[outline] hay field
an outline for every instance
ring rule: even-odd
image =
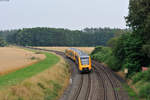
[[[55,50],[64,52],[67,48],[71,48],[71,47],[38,47],[36,48],[41,48],[51,50]],[[89,54],[94,50],[94,47],[72,47],[73,48],[75,48],[83,51]]]
[[[24,50],[25,49],[22,49],[14,47],[0,47],[0,75],[5,74],[9,72],[14,71],[18,69],[22,68],[37,62],[37,61],[41,60],[45,58],[45,55],[41,54],[36,54],[32,52]]]

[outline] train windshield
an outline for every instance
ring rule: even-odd
[[[89,65],[89,57],[81,57],[81,61],[82,65]]]

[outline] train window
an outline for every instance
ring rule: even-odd
[[[82,57],[81,60],[82,65],[89,65],[89,57]]]

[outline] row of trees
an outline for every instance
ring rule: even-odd
[[[106,42],[111,38],[121,33],[128,30],[115,29],[105,28],[85,28],[85,29],[81,31],[77,30],[74,31],[66,29],[47,28],[42,28],[38,27],[36,28],[29,28],[23,29],[13,32],[13,34],[8,34],[6,38],[9,43],[18,44],[16,45],[31,46],[91,46],[102,45],[106,45]]]

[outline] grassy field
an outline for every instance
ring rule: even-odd
[[[30,77],[32,77],[32,76],[37,74],[47,69],[58,62],[59,60],[59,59],[56,55],[48,53],[43,53],[46,55],[46,59],[43,60],[37,63],[27,67],[21,69],[14,72],[10,73],[9,74],[0,76],[0,87],[2,87],[6,85],[12,85],[17,83],[18,82]]]

